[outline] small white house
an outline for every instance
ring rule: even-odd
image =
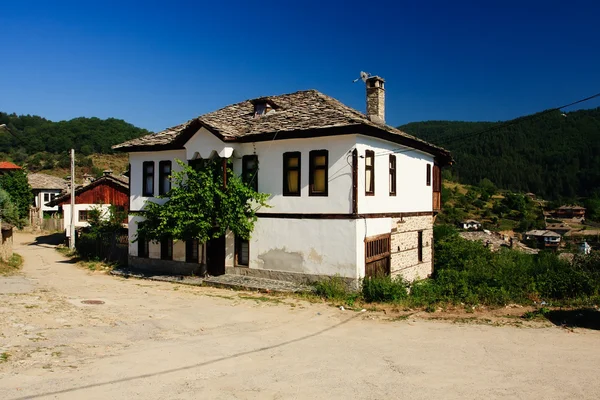
[[[591,254],[591,246],[585,241],[583,241],[579,246],[579,250],[581,254],[587,255]]]
[[[46,203],[48,203],[61,195],[61,193],[67,189],[67,184],[65,180],[61,178],[41,173],[30,173],[28,176],[28,182],[32,189],[34,196],[33,206],[39,211],[39,218],[43,218],[44,213],[56,213],[59,209],[58,205],[51,206]]]
[[[103,212],[107,211],[111,205],[124,212],[128,211],[129,197],[129,189],[128,178],[124,176],[114,176],[107,173],[103,176],[84,186],[78,187],[75,191],[75,198],[73,223],[76,229],[90,225],[88,224],[89,210],[95,209],[99,209]],[[48,205],[62,208],[64,223],[64,229],[67,237],[70,237],[71,217],[71,194],[67,192],[61,196],[50,201]]]
[[[459,227],[462,229],[469,230],[480,230],[482,226],[483,225],[479,222],[475,220],[469,219],[470,220],[466,220],[459,223]]]
[[[453,162],[449,152],[385,124],[384,101],[384,79],[370,76],[366,81],[367,111],[365,115],[318,91],[310,90],[244,101],[201,116],[164,131],[128,141],[112,148],[129,153],[130,169],[130,210],[142,212],[147,201],[157,201],[156,196],[166,192],[170,186],[169,175],[179,168],[176,159],[189,162],[216,157],[232,160],[234,172],[243,176],[256,173],[252,183],[259,192],[268,193],[270,208],[259,210],[255,229],[249,242],[230,235],[207,242],[204,256],[200,244],[191,239],[185,242],[168,240],[159,243],[135,242],[138,224],[144,217],[129,215],[129,232],[131,243],[129,250],[130,265],[137,268],[158,270],[170,273],[202,273],[205,264],[209,275],[228,273],[304,282],[337,275],[354,284],[363,277],[380,273],[403,276],[409,280],[426,277],[432,273],[433,222],[441,206],[441,168]]]

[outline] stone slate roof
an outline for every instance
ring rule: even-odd
[[[57,177],[41,173],[31,173],[27,176],[30,187],[33,189],[54,189],[65,190],[67,187],[67,183],[64,179]]]
[[[306,132],[302,137],[320,136],[314,131],[321,130],[335,131],[339,134],[350,133],[360,133],[373,136],[385,136],[386,140],[398,141],[409,146],[443,157],[448,163],[452,160],[449,152],[390,126],[373,122],[364,114],[347,106],[335,99],[313,89],[294,93],[248,100],[203,115],[163,131],[138,138],[113,146],[113,149],[124,151],[148,151],[172,148],[182,148],[184,143],[200,128],[204,127],[224,141],[257,141],[266,134],[271,134],[271,138],[283,139],[293,137],[291,133]],[[261,117],[254,117],[254,104],[261,101],[268,102],[274,109]],[[339,128],[350,128],[345,131]]]
[[[548,237],[561,237],[561,235],[555,232],[548,230],[533,230],[525,233],[525,235],[529,236]]]

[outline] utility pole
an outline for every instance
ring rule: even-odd
[[[70,225],[70,237],[69,246],[72,251],[75,247],[75,231],[74,220],[75,208],[74,210],[75,202],[75,153],[74,149],[71,149],[71,171],[70,192],[71,196],[70,197],[71,202]]]

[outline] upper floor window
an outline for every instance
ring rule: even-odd
[[[154,196],[154,161],[148,161],[143,163],[143,185],[142,196]]]
[[[431,186],[431,164],[428,163],[426,166],[426,184],[427,186]]]
[[[314,196],[328,196],[328,150],[314,150],[309,153],[309,195]]]
[[[395,196],[396,194],[396,156],[394,155],[390,155],[389,158],[389,192],[390,196]]]
[[[287,152],[283,154],[283,196],[300,196],[301,168],[301,152]]]
[[[375,195],[375,178],[374,180],[375,172],[375,156],[374,151],[370,150],[366,150],[365,155],[365,195]]]
[[[159,161],[159,195],[165,195],[170,191],[171,187],[171,182],[170,178],[172,166],[172,161]]]
[[[48,193],[44,193],[44,202],[49,202],[50,200],[50,194]]]
[[[258,191],[258,175],[257,177],[258,169],[258,160],[257,155],[245,155],[242,159],[242,178],[243,182],[250,186],[253,190]]]

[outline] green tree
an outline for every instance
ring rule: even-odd
[[[163,204],[147,201],[142,216],[146,218],[138,227],[138,236],[157,241],[166,238],[178,240],[196,239],[202,243],[225,234],[228,229],[243,239],[249,239],[257,219],[256,210],[261,207],[266,207],[267,194],[256,192],[239,177],[234,174],[231,168],[227,167],[227,185],[224,187],[220,161],[216,160],[206,162],[196,169],[176,159],[182,170],[173,173],[171,178],[173,183],[172,188],[167,194],[159,197],[167,200]]]
[[[2,221],[21,227],[23,226],[24,222],[19,216],[18,210],[11,200],[10,195],[4,190],[0,188],[0,217]]]
[[[29,214],[29,208],[33,201],[33,194],[30,186],[28,182],[26,173],[22,170],[17,170],[15,171],[6,173],[0,176],[0,188],[4,189],[9,194],[12,201],[18,211],[19,219],[27,219]]]

